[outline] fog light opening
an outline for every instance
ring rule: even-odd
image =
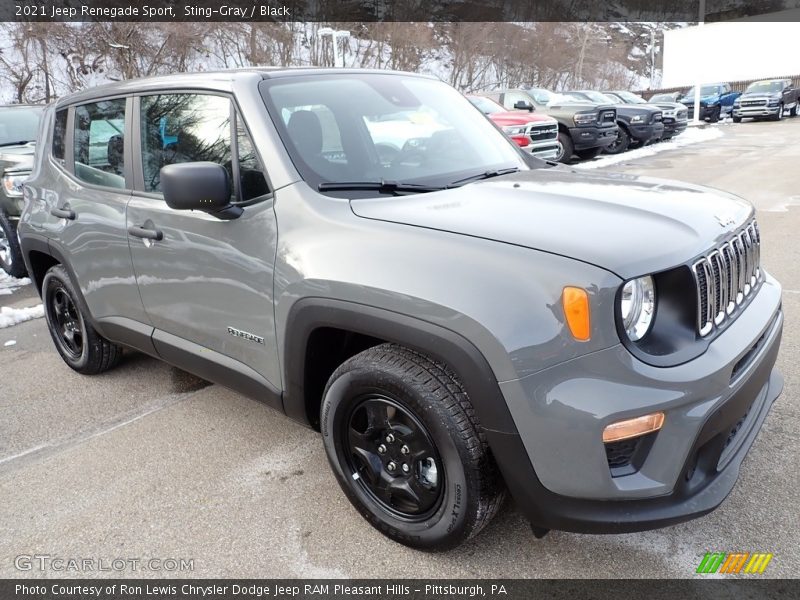
[[[634,418],[616,422],[609,425],[603,430],[603,443],[615,442],[642,436],[660,430],[663,425],[665,416],[663,412],[658,412]]]

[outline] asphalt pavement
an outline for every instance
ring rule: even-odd
[[[774,553],[764,577],[796,577],[800,551],[796,538],[800,500],[800,416],[797,409],[800,396],[800,180],[800,117],[776,123],[719,124],[725,134],[718,139],[614,165],[610,170],[664,177],[708,185],[739,194],[756,204],[762,235],[762,263],[784,286],[785,331],[778,364],[785,377],[785,387],[744,463],[736,489],[718,510],[699,520],[651,532],[600,536],[553,532],[537,541],[511,501],[487,529],[457,550],[429,555],[390,542],[366,523],[345,499],[329,470],[319,435],[258,403],[215,385],[211,385],[148,357],[130,352],[118,368],[99,377],[79,376],[64,365],[54,349],[43,318],[0,330],[0,577],[60,576],[329,577],[618,577],[691,578],[705,551]],[[94,560],[95,571],[56,571],[50,559],[26,560],[31,555]],[[28,306],[39,302],[31,285],[0,297],[0,306]]]

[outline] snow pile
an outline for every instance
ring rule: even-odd
[[[44,306],[40,304],[36,306],[24,308],[18,308],[4,307],[0,308],[0,328],[10,327],[29,320],[44,317]]]
[[[10,276],[0,268],[0,295],[7,295],[12,294],[14,289],[30,284],[31,282],[30,278],[24,278],[18,279]]]
[[[684,146],[716,139],[723,136],[722,130],[716,127],[690,127],[676,137],[668,141],[661,142],[615,155],[602,155],[598,158],[581,164],[573,165],[573,168],[582,169],[591,169],[608,166],[654,155],[664,151],[676,149]]]

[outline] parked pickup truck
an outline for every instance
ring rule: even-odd
[[[22,184],[31,172],[36,139],[42,107],[31,105],[11,105],[0,107],[0,175],[2,182],[0,189],[0,268],[13,277],[21,277],[26,273],[17,238],[17,222],[24,206]]]
[[[667,100],[657,100],[651,99],[649,102],[640,96],[629,91],[620,90],[603,92],[606,95],[616,99],[620,102],[625,104],[653,106],[662,111],[662,121],[664,125],[664,131],[661,139],[666,140],[676,136],[685,131],[688,123],[688,112],[686,108],[683,104]]]
[[[737,91],[732,91],[731,86],[725,82],[715,84],[703,85],[700,90],[700,109],[699,120],[708,120],[713,123],[723,117],[731,114],[735,100],[742,94]],[[693,120],[695,94],[694,87],[688,90],[680,100],[688,108],[688,118]]]
[[[494,100],[509,110],[518,110],[532,112],[536,110],[555,118],[558,123],[558,140],[561,152],[556,160],[566,163],[574,154],[583,159],[593,158],[615,141],[617,137],[616,112],[613,106],[599,106],[589,102],[577,103],[573,100],[542,89],[533,89],[529,91],[518,89],[512,89],[480,94]]]
[[[468,95],[470,102],[498,126],[523,150],[545,160],[557,159],[562,152],[558,139],[558,122],[553,118],[546,115],[530,112],[508,111],[500,104],[484,96]]]
[[[625,151],[630,147],[636,147],[644,145],[650,142],[660,140],[664,131],[662,112],[658,107],[645,104],[641,106],[635,106],[622,103],[615,97],[591,90],[569,91],[565,93],[579,101],[586,101],[601,104],[613,103],[615,107],[617,123],[619,127],[619,134],[616,141],[608,146],[605,151],[610,154],[617,154]]]
[[[758,81],[750,84],[742,95],[736,99],[733,105],[733,120],[738,123],[744,118],[751,117],[755,119],[768,118],[775,120],[782,120],[785,111],[789,111],[790,116],[796,116],[800,110],[799,98],[800,90],[794,88],[790,79],[776,79],[770,80]]]

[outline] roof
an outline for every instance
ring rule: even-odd
[[[326,76],[352,74],[391,74],[436,79],[432,76],[409,72],[375,69],[358,69],[307,67],[249,67],[244,68],[202,72],[162,75],[119,81],[89,88],[60,98],[56,104],[60,106],[105,97],[164,89],[178,89],[187,88],[217,90],[231,90],[236,82],[254,82],[259,80],[314,75]]]

